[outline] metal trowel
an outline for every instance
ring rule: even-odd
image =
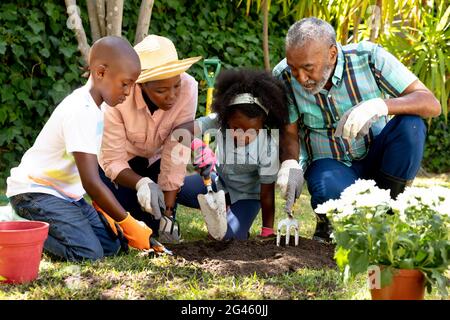
[[[206,194],[199,194],[197,197],[201,210],[203,216],[209,233],[214,239],[219,240],[223,239],[226,233],[227,229],[226,206],[225,194],[223,190],[217,191],[219,192],[214,192],[212,188],[212,182],[210,176],[206,177],[202,177],[204,185],[206,186],[207,192]]]

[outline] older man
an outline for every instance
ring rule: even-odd
[[[288,90],[289,124],[282,129],[281,158],[282,163],[277,182],[283,195],[288,199],[297,198],[301,192],[305,177],[311,197],[311,204],[314,209],[320,204],[330,199],[338,198],[343,190],[359,178],[374,179],[381,188],[389,189],[394,198],[412,182],[418,172],[423,154],[426,132],[426,128],[421,117],[433,117],[440,114],[441,106],[432,93],[398,60],[380,46],[366,41],[343,46],[336,42],[335,30],[325,21],[312,17],[300,20],[291,26],[286,36],[286,57],[274,69],[274,75],[283,80]],[[315,239],[329,241],[330,228],[326,217],[318,216]],[[389,116],[394,116],[389,122]],[[292,200],[287,206],[292,206]]]

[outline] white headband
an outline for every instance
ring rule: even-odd
[[[237,104],[254,104],[258,105],[268,116],[269,111],[266,107],[262,105],[258,98],[249,93],[242,93],[244,94],[239,94],[235,96],[233,100],[230,102],[229,106]]]

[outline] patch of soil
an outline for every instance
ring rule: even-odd
[[[178,258],[182,258],[197,265],[207,272],[223,275],[251,275],[256,272],[259,275],[268,275],[270,276],[293,272],[301,268],[323,269],[324,268],[335,268],[336,265],[333,259],[334,251],[334,245],[330,244],[320,243],[316,241],[304,238],[300,238],[298,247],[293,246],[294,242],[293,236],[290,240],[291,246],[276,246],[276,239],[252,239],[244,241],[233,240],[220,242],[216,241],[198,241],[174,245],[170,245],[170,248]]]

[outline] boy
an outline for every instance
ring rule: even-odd
[[[72,261],[87,259],[93,260],[116,254],[120,248],[120,241],[110,236],[95,209],[82,198],[86,191],[91,198],[119,224],[131,246],[141,249],[149,249],[149,240],[152,230],[134,219],[129,213],[125,211],[99,177],[97,157],[101,144],[103,129],[103,115],[101,106],[104,101],[111,107],[125,101],[141,71],[138,55],[127,41],[118,37],[105,37],[95,42],[91,49],[89,60],[90,79],[84,86],[74,91],[58,105],[40,133],[32,147],[25,153],[19,166],[11,170],[11,174],[7,181],[7,195],[17,214],[27,219],[48,222],[50,226],[49,235],[44,247],[51,255]]]

